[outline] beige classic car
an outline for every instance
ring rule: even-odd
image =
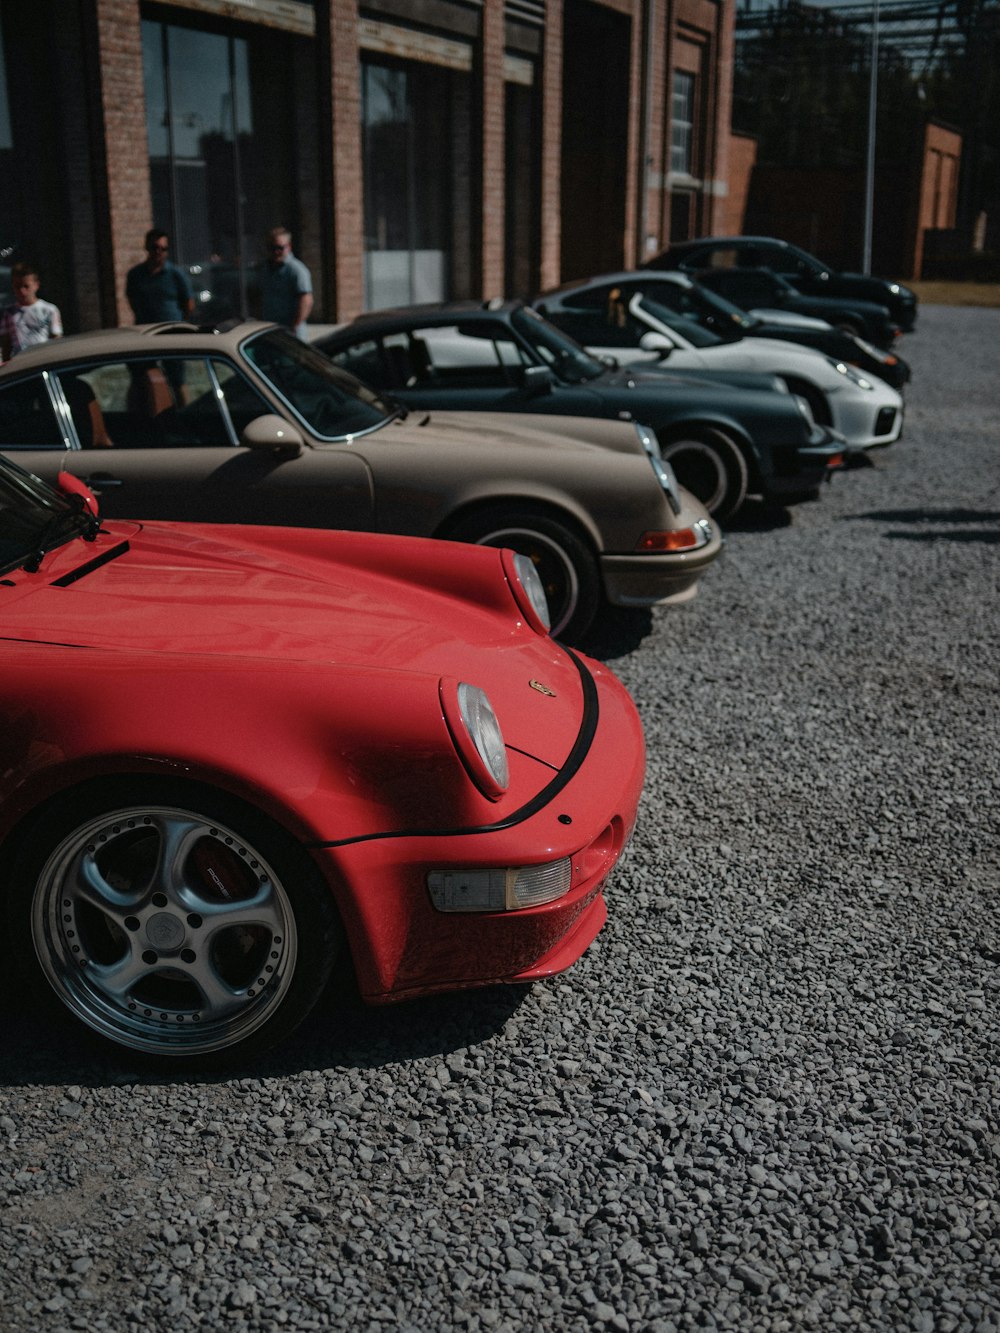
[[[509,547],[533,559],[546,589],[554,634],[572,638],[584,633],[604,599],[620,606],[684,601],[695,595],[699,577],[722,549],[718,530],[698,501],[678,486],[651,433],[633,422],[458,412],[411,412],[368,389],[315,350],[273,325],[250,321],[216,332],[178,323],[87,333],[28,349],[0,368],[0,450],[49,482],[63,469],[74,474],[98,494],[103,516],[340,528],[426,536]]]

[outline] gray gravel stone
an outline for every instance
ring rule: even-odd
[[[6,1333],[312,1329],[613,1329],[640,1331],[1000,1330],[997,1046],[1000,728],[996,554],[1000,538],[1000,419],[996,375],[1000,311],[926,307],[902,350],[915,366],[904,441],[788,515],[751,509],[729,535],[727,552],[689,608],[608,620],[594,645],[631,687],[646,725],[650,769],[635,841],[609,887],[609,925],[576,968],[529,991],[488,991],[369,1011],[336,987],[294,1041],[252,1074],[193,1083],[115,1065],[8,999],[0,1103],[0,1323]]]

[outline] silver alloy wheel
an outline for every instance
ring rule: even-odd
[[[35,892],[31,924],[35,950],[47,978],[62,1001],[90,1028],[120,1045],[158,1055],[192,1056],[225,1049],[245,1039],[273,1016],[293,981],[298,950],[296,921],[288,895],[270,865],[251,844],[224,825],[189,810],[161,805],[119,809],[81,824],[62,840],[45,863]]]
[[[497,527],[476,538],[477,544],[495,547],[508,547],[531,558],[540,576],[548,603],[552,622],[550,632],[556,638],[570,621],[576,611],[580,596],[579,579],[573,562],[560,544],[538,529],[510,525]]]

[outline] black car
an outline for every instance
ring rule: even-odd
[[[611,296],[626,303],[639,292],[730,342],[746,336],[776,339],[812,348],[875,376],[898,389],[910,380],[910,367],[901,357],[815,319],[804,319],[802,323],[770,321],[764,312],[754,315],[719,292],[710,278],[743,272],[736,270],[712,270],[696,279],[677,273],[661,273],[649,269],[601,275],[590,279],[574,281],[542,294],[533,302],[534,308],[569,335],[587,346],[602,341],[594,336],[593,320],[595,311],[604,312]],[[746,272],[748,276],[774,277],[759,270]]]
[[[702,238],[673,245],[645,263],[642,267],[656,269],[680,269],[692,276],[707,268],[767,268],[784,278],[799,292],[812,296],[857,298],[886,306],[893,320],[905,331],[911,331],[915,325],[917,310],[917,295],[903,284],[872,276],[835,271],[811,254],[788,242],[770,237],[739,236]]]
[[[699,282],[742,309],[755,312],[773,311],[805,316],[828,322],[836,329],[866,340],[881,348],[891,348],[900,332],[886,305],[853,297],[807,295],[799,291],[781,275],[765,268],[715,268],[700,271],[695,275]]]
[[[743,377],[741,381],[769,387],[738,388],[720,378],[710,380],[611,367],[596,359],[524,303],[493,301],[485,303],[461,302],[409,307],[366,314],[314,344],[367,384],[412,408],[508,411],[635,420],[654,430],[663,457],[669,460],[682,483],[720,520],[735,513],[750,492],[785,504],[813,495],[819,482],[844,460],[844,444],[838,435],[815,423],[806,405],[767,376]]]

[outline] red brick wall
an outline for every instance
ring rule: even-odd
[[[483,126],[482,131],[482,229],[481,285],[483,295],[490,297],[502,295],[504,291],[505,227],[505,101],[503,71],[504,41],[504,0],[483,0],[481,49]]]
[[[363,188],[361,135],[361,103],[358,35],[358,10],[356,0],[328,0],[328,6],[317,6],[317,41],[329,43],[329,57],[319,65],[330,77],[329,102],[331,109],[331,160],[332,199],[326,202],[332,219],[330,243],[333,252],[327,256],[327,268],[332,273],[333,309],[325,312],[328,319],[345,322],[362,311],[364,302],[363,269]]]
[[[917,224],[911,273],[915,278],[922,274],[925,233],[928,229],[952,229],[956,224],[958,197],[958,173],[962,147],[962,134],[928,122],[925,133],[921,179],[917,215]]]
[[[542,90],[542,152],[540,194],[541,241],[540,246],[540,285],[542,290],[557,286],[561,280],[561,233],[560,218],[562,111],[562,46],[563,0],[547,0],[543,55]]]
[[[96,99],[101,133],[98,147],[104,160],[107,184],[106,207],[101,206],[96,230],[98,243],[110,256],[110,271],[114,276],[102,284],[102,316],[105,323],[131,323],[133,318],[124,294],[126,270],[144,257],[142,241],[145,231],[152,225],[139,9],[136,0],[94,0],[95,26],[99,80]]]
[[[730,135],[728,145],[728,195],[720,203],[717,226],[713,229],[719,235],[738,235],[743,233],[750,183],[757,156],[757,140],[749,136]]]

